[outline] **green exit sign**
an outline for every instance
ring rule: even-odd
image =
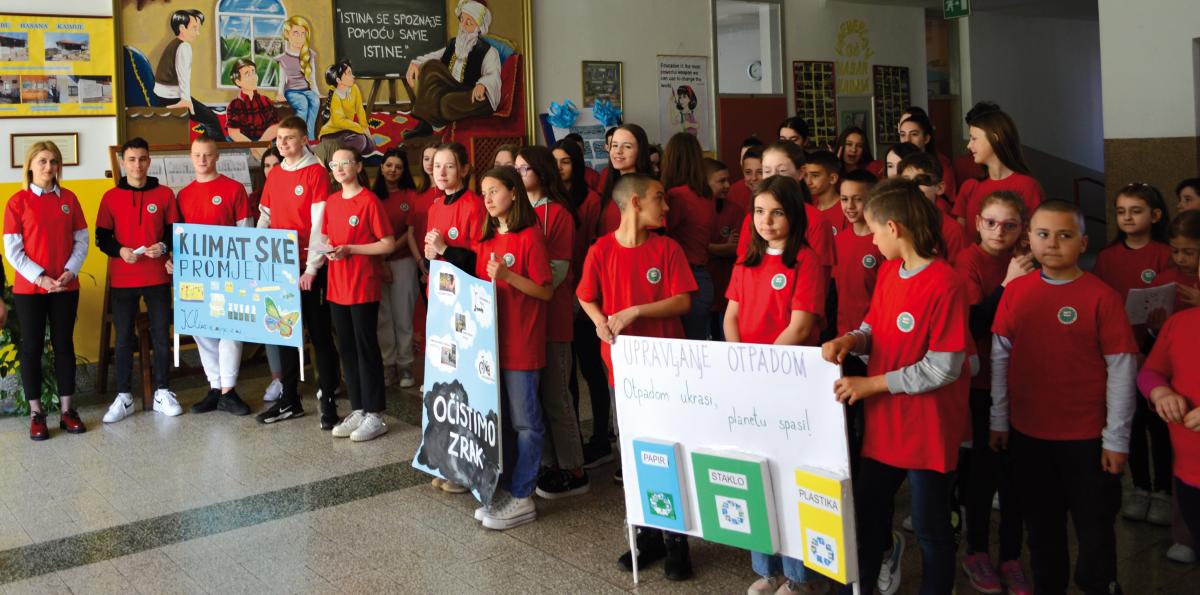
[[[969,0],[942,0],[943,10],[945,19],[951,19],[965,17],[970,15],[970,4]]]

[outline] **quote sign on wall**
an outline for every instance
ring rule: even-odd
[[[405,70],[412,59],[444,47],[447,39],[445,7],[444,3],[416,0],[337,0],[334,11],[335,45],[338,57],[351,59],[356,75],[370,77],[399,76]]]

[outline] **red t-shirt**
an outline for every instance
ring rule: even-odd
[[[824,222],[831,230],[832,235],[835,236],[841,232],[848,224],[839,202],[835,202],[833,206],[823,210],[813,204],[814,208],[811,212],[817,214],[820,221]]]
[[[711,254],[707,268],[712,279],[714,288],[713,312],[724,312],[728,300],[725,296],[736,261],[736,255],[722,256],[716,256]],[[710,244],[727,244],[731,236],[737,231],[737,227],[745,217],[744,211],[736,204],[726,199],[720,212],[718,212],[712,235],[710,239]]]
[[[428,212],[434,201],[440,193],[434,186],[425,191],[417,194],[412,201],[412,209],[410,217],[410,225],[414,228],[414,232],[417,236],[416,240],[419,247],[423,246],[425,234],[429,231],[427,224],[428,220]]]
[[[53,279],[59,278],[64,272],[74,246],[74,231],[88,228],[82,209],[76,196],[70,190],[60,187],[57,193],[45,193],[39,197],[29,190],[19,190],[9,200],[5,208],[4,235],[19,234],[25,253],[29,259],[44,269],[44,275]],[[43,294],[48,293],[17,272],[14,276],[13,292],[20,294]],[[66,291],[76,291],[80,288],[76,277],[66,287]]]
[[[439,229],[447,246],[471,250],[475,250],[477,244],[482,235],[483,224],[487,214],[481,197],[467,188],[464,193],[449,205],[445,204],[445,194],[439,194],[428,210],[427,221],[427,230]]]
[[[248,197],[243,186],[234,180],[223,175],[218,175],[216,179],[206,182],[194,181],[180,190],[177,202],[179,210],[179,221],[184,223],[223,226],[234,226],[240,221],[251,218]]]
[[[1139,249],[1131,249],[1122,242],[1113,243],[1099,252],[1092,272],[1103,281],[1119,293],[1123,301],[1127,299],[1129,290],[1135,288],[1147,288],[1155,286],[1158,274],[1173,267],[1170,245],[1152,241]]]
[[[1155,279],[1154,285],[1159,286],[1174,283],[1196,289],[1200,289],[1200,277],[1196,276],[1196,271],[1192,270],[1190,274],[1182,271],[1174,266],[1170,266],[1157,275]],[[1174,312],[1179,312],[1194,306],[1183,301],[1181,293],[1177,290],[1174,308]]]
[[[732,183],[725,199],[739,206],[743,212],[748,211],[753,197],[752,192],[744,178]]]
[[[977,306],[998,289],[1005,279],[1012,254],[1008,253],[997,256],[993,256],[984,251],[978,244],[972,244],[958,254],[954,262],[955,269],[963,278],[966,284],[967,301],[970,306]],[[980,371],[972,380],[971,385],[973,389],[991,390],[991,357],[992,334],[988,332],[982,335],[974,337],[976,347],[980,362]]]
[[[1001,180],[986,179],[980,180],[968,180],[963,183],[954,202],[954,216],[965,220],[965,229],[970,243],[978,243],[980,238],[975,224],[977,217],[981,212],[984,199],[994,192],[1003,190],[1014,192],[1020,196],[1026,204],[1027,213],[1030,217],[1036,208],[1046,199],[1041,185],[1031,176],[1015,172]]]
[[[967,304],[962,280],[945,261],[937,258],[914,276],[906,279],[900,276],[901,260],[897,259],[881,264],[876,288],[865,321],[872,329],[872,343],[868,365],[869,376],[879,375],[915,364],[929,352],[966,353],[969,333]],[[969,433],[968,395],[969,377],[964,364],[964,372],[955,382],[925,394],[882,394],[864,400],[865,434],[862,455],[901,469],[926,469],[944,473],[956,469],[959,446]]]
[[[967,181],[971,179],[981,180],[987,176],[982,167],[974,162],[973,154],[966,153],[956,158],[953,163],[953,167],[960,191]]]
[[[371,244],[395,233],[382,204],[372,192],[364,188],[352,197],[345,199],[340,191],[327,196],[321,232],[326,236],[330,248],[346,245]],[[380,257],[355,254],[340,259],[328,261],[326,299],[333,303],[346,306],[379,301],[381,297]]]
[[[585,184],[591,189],[595,191],[600,189],[600,182],[601,184],[600,175],[595,170],[590,167],[584,166],[584,174]]]
[[[674,240],[651,233],[642,245],[630,248],[620,245],[612,233],[598,238],[589,251],[576,292],[579,301],[599,303],[603,315],[610,316],[631,306],[651,303],[698,290],[696,282],[682,250]],[[625,335],[684,339],[683,327],[679,317],[639,318],[623,330]],[[602,356],[607,367],[610,387],[614,385],[610,344],[601,341]]]
[[[830,227],[822,222],[819,209],[810,204],[806,203],[805,208],[808,225],[806,229],[806,240],[817,256],[821,265],[826,268],[827,277],[831,268],[835,266],[837,261],[835,250],[834,235]],[[752,238],[752,224],[753,211],[750,211],[744,219],[740,234],[737,254],[739,262],[744,256]]]
[[[1196,339],[1200,334],[1200,308],[1172,315],[1165,323],[1154,346],[1143,367],[1169,378],[1172,389],[1184,397],[1189,411],[1200,406],[1200,366],[1196,365]],[[1176,477],[1193,487],[1200,487],[1200,433],[1189,430],[1182,424],[1169,422],[1168,427],[1174,452],[1173,472]]]
[[[1012,345],[1007,382],[1011,425],[1020,432],[1044,440],[1082,440],[1098,438],[1106,422],[1107,366],[1104,356],[1138,352],[1121,296],[1093,274],[1087,273],[1065,285],[1054,285],[1042,278],[1040,271],[1033,271],[1008,283],[1000,302],[992,329],[995,334],[1009,339]]]
[[[548,260],[559,260],[571,262],[575,248],[575,224],[570,212],[560,204],[548,201],[541,206],[535,208],[545,241]],[[574,296],[575,275],[569,266],[567,276],[555,290],[548,307],[548,314],[546,328],[546,341],[553,343],[565,343],[573,340]]]
[[[412,257],[412,252],[406,241],[401,241],[411,224],[414,203],[418,194],[413,190],[402,190],[388,194],[387,198],[380,201],[391,225],[394,236],[397,241],[396,249],[385,260],[397,260]],[[423,242],[423,238],[417,238],[417,242]]]
[[[708,244],[716,223],[715,201],[698,195],[686,186],[678,186],[669,190],[666,195],[669,208],[666,218],[667,235],[679,243],[684,252],[689,264],[695,266],[705,266],[709,261]]]
[[[957,257],[968,245],[965,232],[963,226],[949,215],[942,214],[942,230],[943,240],[946,245],[947,253],[945,257],[948,262],[953,263]]]
[[[589,237],[593,241],[597,238],[614,232],[620,225],[621,216],[619,208],[613,200],[606,201],[602,213],[600,207],[603,198],[598,194],[590,193],[580,208],[579,213],[581,227],[586,230]]]
[[[731,301],[738,303],[738,330],[743,343],[773,344],[783,330],[790,324],[792,311],[806,311],[821,319],[824,315],[826,280],[812,250],[804,246],[797,254],[797,259],[794,268],[786,268],[781,255],[766,254],[758,265],[750,267],[740,264],[735,266],[726,296]],[[820,323],[813,325],[810,335],[803,344],[813,346],[818,344]]]
[[[944,154],[937,152],[936,154],[943,172],[943,181],[945,184],[945,197],[953,204],[958,191],[957,176],[952,161]]]
[[[499,356],[499,365],[502,370],[538,370],[545,366],[548,302],[527,295],[506,282],[496,280]],[[552,278],[546,244],[540,225],[534,225],[517,232],[499,234],[478,243],[475,276],[487,280],[487,266],[493,253],[498,261],[502,259],[510,270],[540,286],[551,284]]]
[[[263,190],[259,208],[266,207],[270,213],[270,228],[291,230],[297,233],[300,249],[305,256],[301,257],[302,262],[307,259],[307,249],[309,245],[312,226],[311,211],[312,204],[323,202],[330,193],[328,175],[325,168],[317,162],[294,171],[287,171],[282,166],[274,168],[268,176]]]
[[[148,247],[163,241],[165,233],[176,220],[174,192],[168,187],[159,185],[145,191],[119,187],[108,190],[102,198],[96,217],[96,228],[113,230],[117,243],[132,250],[142,247]],[[170,278],[165,269],[166,257],[150,258],[143,255],[131,265],[118,256],[109,258],[108,274],[111,286],[115,288],[146,287],[170,283]]]
[[[837,332],[839,336],[851,330],[859,328],[869,308],[876,284],[879,267],[885,260],[873,241],[873,234],[859,236],[854,233],[852,226],[848,226],[846,230],[836,237],[836,247],[839,258],[838,263],[833,269],[833,276],[836,287],[838,300]]]

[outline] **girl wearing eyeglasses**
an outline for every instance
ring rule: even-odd
[[[1026,206],[1026,212],[1031,213],[1046,198],[1041,186],[1033,177],[1022,156],[1018,132],[1015,124],[1007,114],[997,109],[977,115],[969,123],[970,140],[967,149],[972,155],[975,163],[983,167],[988,177],[982,180],[967,180],[960,188],[954,204],[953,214],[968,232],[969,241],[978,243],[980,237],[973,225],[981,213],[983,199],[998,191],[1012,191],[1022,198]]]
[[[991,399],[990,357],[992,340],[991,327],[1000,299],[1008,282],[1033,270],[1032,255],[1026,251],[1021,255],[1020,242],[1027,214],[1024,199],[1011,191],[997,191],[983,199],[975,228],[981,239],[960,252],[954,262],[955,268],[966,282],[967,300],[970,305],[970,330],[980,356],[980,370],[971,381],[970,406],[973,437],[966,491],[967,554],[964,560],[964,567],[973,585],[981,592],[1001,592],[1006,584],[1010,593],[1031,593],[1021,565],[1022,517],[1012,486],[1007,451],[992,451],[988,446]],[[999,568],[991,563],[989,544],[990,515],[993,497],[998,491],[1000,500]]]

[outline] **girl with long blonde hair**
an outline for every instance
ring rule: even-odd
[[[312,47],[312,24],[310,20],[300,15],[293,15],[284,22],[283,31],[286,42],[285,51],[274,59],[280,64],[278,87],[278,94],[290,104],[296,115],[306,121],[308,138],[316,139],[316,124],[320,109],[320,95],[316,77],[317,67],[317,53]]]

